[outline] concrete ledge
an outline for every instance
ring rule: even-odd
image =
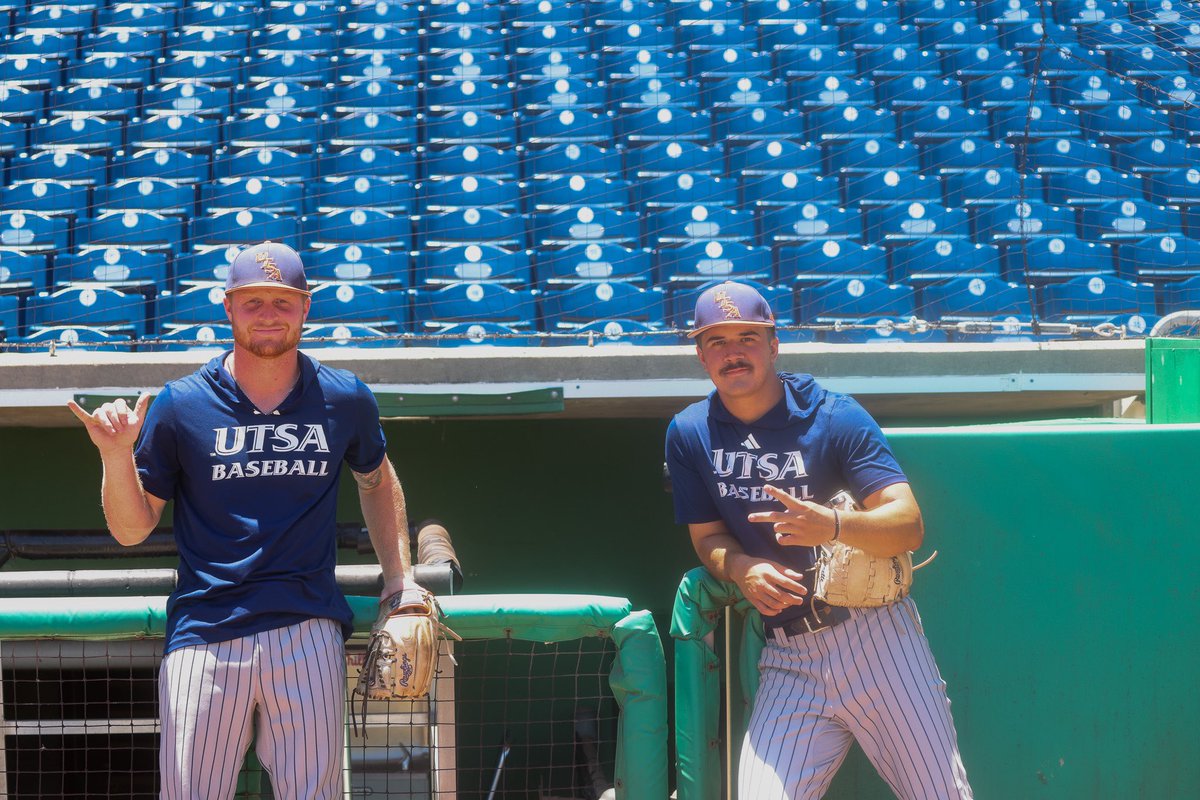
[[[876,415],[884,417],[961,417],[1043,413],[1061,409],[1097,408],[1145,392],[1144,339],[1120,340],[942,344],[790,344],[781,346],[780,369],[812,373],[830,388],[854,394]],[[497,393],[556,387],[562,388],[567,417],[666,417],[712,388],[697,361],[693,347],[686,345],[629,347],[604,345],[599,347],[507,348],[306,348],[306,352],[332,366],[352,370],[378,393]],[[77,393],[115,394],[151,390],[188,373],[212,357],[214,351],[151,353],[111,353],[61,348],[55,353],[0,353],[0,425],[64,426],[74,422],[62,404]]]

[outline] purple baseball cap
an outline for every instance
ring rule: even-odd
[[[760,293],[750,286],[730,281],[709,287],[698,297],[695,308],[694,329],[686,335],[691,339],[715,325],[730,324],[775,326],[775,318],[767,302]]]
[[[298,253],[286,244],[268,241],[241,250],[232,261],[226,278],[225,293],[249,287],[267,287],[293,290],[308,295],[309,291],[302,261]]]

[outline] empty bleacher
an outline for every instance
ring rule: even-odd
[[[199,346],[228,334],[215,290],[236,247],[269,238],[300,249],[315,287],[309,333],[339,345],[541,343],[559,333],[590,334],[589,342],[677,343],[691,297],[708,282],[732,278],[760,283],[784,322],[812,328],[788,333],[791,341],[945,341],[1029,333],[1032,321],[1124,325],[1132,335],[1191,295],[1189,280],[1200,274],[1200,37],[1200,5],[1112,0],[472,0],[407,2],[4,0],[0,4],[0,343],[155,349]],[[942,331],[904,328],[911,317],[948,325]]]

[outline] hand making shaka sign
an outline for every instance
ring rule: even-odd
[[[131,410],[124,398],[105,403],[94,412],[90,414],[73,400],[68,401],[67,406],[85,426],[92,441],[101,452],[132,449],[140,433],[145,417],[145,413],[150,401],[150,394],[142,393]]]

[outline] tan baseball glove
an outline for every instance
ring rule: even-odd
[[[831,606],[854,607],[876,607],[893,603],[907,596],[911,587],[914,569],[911,552],[884,558],[874,556],[839,541],[833,541],[819,546],[816,561],[815,596]],[[860,510],[852,496],[846,491],[840,491],[826,504],[838,510]]]

